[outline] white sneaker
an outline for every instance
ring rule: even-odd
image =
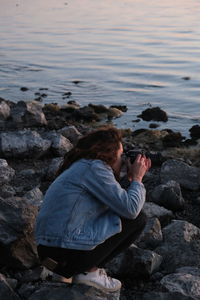
[[[84,284],[95,287],[98,289],[100,289],[106,292],[111,292],[119,290],[121,287],[121,282],[118,280],[107,276],[107,275],[104,269],[97,269],[96,271],[92,272],[82,273],[77,275],[73,277],[72,282],[75,283],[80,284]]]

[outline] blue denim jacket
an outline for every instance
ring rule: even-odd
[[[66,170],[52,183],[47,191],[36,221],[36,240],[37,244],[56,247],[84,250],[91,250],[111,236],[121,231],[121,217],[133,219],[137,217],[145,201],[145,189],[142,183],[132,181],[128,190],[123,189],[115,179],[112,168],[100,160],[90,160],[82,159],[72,164],[70,168]]]

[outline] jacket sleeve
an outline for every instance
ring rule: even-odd
[[[131,182],[131,183],[127,191],[121,187],[119,183],[116,180],[112,168],[101,161],[94,161],[89,170],[85,175],[84,186],[90,194],[91,194],[97,199],[102,202],[106,205],[118,215],[126,218],[133,219],[137,217],[143,206],[145,201],[146,193],[145,188],[143,184],[135,181]]]

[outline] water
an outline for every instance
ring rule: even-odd
[[[40,88],[48,88],[44,103],[56,102],[60,104],[66,103],[69,99],[63,99],[62,94],[68,91],[72,92],[71,100],[75,100],[82,105],[90,103],[107,105],[120,104],[127,104],[128,110],[122,118],[116,120],[115,124],[120,127],[136,129],[141,128],[148,128],[149,122],[141,121],[137,123],[133,122],[144,109],[153,106],[158,106],[167,112],[170,120],[166,123],[159,122],[161,128],[170,128],[188,136],[190,127],[200,123],[200,6],[199,0],[171,0],[165,1],[149,0],[24,0],[1,0],[0,21],[0,97],[6,98],[16,102],[20,100],[33,100]],[[29,91],[23,92],[19,89],[23,86],[28,87]],[[79,80],[80,84],[74,84],[73,80]]]

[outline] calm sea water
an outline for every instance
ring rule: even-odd
[[[63,99],[62,94],[69,91],[73,93],[69,100],[75,100],[82,105],[90,103],[109,105],[118,104],[127,105],[128,110],[122,118],[116,120],[115,124],[120,127],[141,128],[148,128],[149,122],[142,121],[138,123],[132,122],[142,110],[152,106],[159,106],[169,114],[169,121],[165,123],[160,122],[160,128],[170,128],[181,132],[187,137],[189,128],[200,122],[200,0],[170,0],[166,1],[148,0],[0,0],[0,96],[13,101],[26,100],[32,100],[40,88],[49,88],[45,92],[48,96],[44,99],[44,103],[56,102],[60,104],[66,103],[69,99]],[[23,86],[28,87],[29,91],[23,92],[19,89]],[[80,84],[74,84],[73,80],[79,80]]]

